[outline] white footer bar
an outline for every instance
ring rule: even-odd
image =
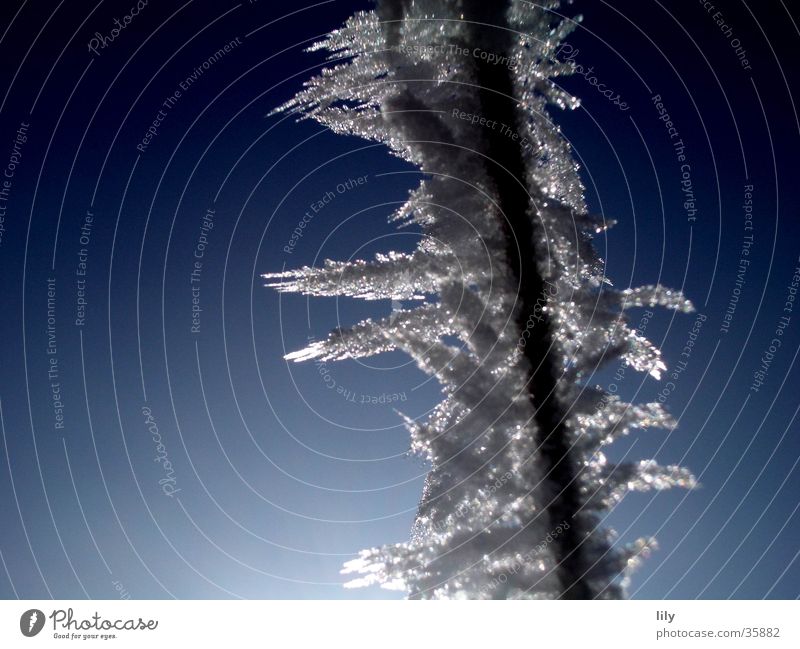
[[[101,642],[104,646],[145,648],[198,646],[323,648],[334,647],[381,649],[443,646],[449,649],[499,647],[574,646],[602,641],[602,646],[637,647],[717,646],[722,647],[800,647],[800,604],[796,601],[699,601],[549,602],[516,601],[502,602],[272,601],[173,601],[137,600],[51,601],[0,601],[0,643],[1,647],[87,646]]]

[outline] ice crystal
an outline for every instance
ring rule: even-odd
[[[674,427],[674,421],[658,403],[632,405],[587,384],[587,377],[611,361],[620,361],[657,379],[666,367],[657,348],[626,322],[625,309],[658,305],[683,311],[692,309],[680,292],[654,286],[617,291],[606,278],[590,238],[609,226],[588,213],[583,186],[569,145],[551,119],[548,105],[574,109],[579,103],[555,82],[571,68],[555,59],[556,49],[577,23],[558,14],[559,1],[487,3],[483,0],[379,0],[376,11],[360,12],[311,49],[329,51],[332,63],[281,109],[316,120],[337,132],[379,141],[424,172],[424,179],[390,220],[420,227],[424,236],[414,253],[377,255],[373,261],[338,262],[265,275],[278,290],[309,295],[421,301],[380,321],[367,320],[286,356],[291,360],[359,358],[401,349],[443,384],[443,400],[424,421],[406,420],[413,450],[431,463],[410,541],[364,551],[344,569],[357,576],[349,586],[378,584],[422,598],[607,598],[623,596],[627,573],[654,544],[646,539],[624,548],[599,523],[601,513],[629,492],[695,484],[687,470],[646,461],[613,465],[600,449],[634,429]],[[455,335],[463,346],[449,344]]]

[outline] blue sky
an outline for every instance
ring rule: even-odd
[[[367,258],[376,252],[413,247],[416,234],[387,225],[386,218],[420,177],[380,146],[269,112],[292,96],[323,61],[302,49],[364,4],[333,1],[303,10],[266,4],[195,2],[176,8],[148,4],[110,41],[114,20],[130,11],[129,3],[110,3],[93,11],[11,1],[3,6],[3,84],[8,91],[0,109],[0,166],[15,165],[6,196],[0,254],[4,316],[0,324],[2,431],[0,474],[0,594],[7,598],[115,598],[122,587],[133,598],[396,598],[396,592],[343,590],[339,566],[361,548],[407,539],[425,472],[424,463],[406,455],[408,439],[395,409],[418,418],[439,401],[439,387],[398,353],[361,363],[287,364],[281,357],[338,326],[392,312],[392,303],[281,296],[263,286],[259,274],[334,259]],[[800,254],[795,187],[798,123],[792,96],[797,72],[789,66],[799,33],[778,2],[705,10],[700,2],[580,2],[568,9],[586,17],[569,39],[571,58],[585,70],[564,84],[583,99],[582,109],[555,115],[579,158],[591,208],[618,224],[597,240],[611,278],[618,287],[660,282],[683,290],[697,305],[697,315],[658,312],[644,324],[672,369],[686,363],[679,377],[658,382],[612,366],[593,380],[641,400],[662,397],[681,424],[675,432],[647,431],[627,439],[612,454],[689,465],[703,484],[696,492],[630,496],[608,517],[625,540],[656,533],[661,547],[632,578],[631,595],[644,598],[795,598],[798,594],[798,351],[800,312],[784,311]],[[773,345],[774,357],[756,392],[753,378]],[[292,231],[309,210],[314,216],[292,246]],[[627,111],[600,94],[598,83],[626,101]],[[752,186],[752,218],[745,218],[746,186]],[[88,50],[99,32],[106,47]],[[642,325],[644,311],[633,311],[631,321]],[[741,276],[742,248],[750,264]]]

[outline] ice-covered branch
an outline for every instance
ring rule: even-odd
[[[569,145],[550,116],[550,107],[573,108],[579,104],[553,81],[571,68],[555,60],[556,49],[577,22],[559,15],[559,1],[379,0],[376,11],[359,13],[313,48],[327,50],[335,61],[282,108],[316,120],[336,131],[379,141],[424,171],[424,181],[389,219],[401,226],[414,223],[424,235],[412,254],[388,253],[372,261],[326,262],[323,266],[269,274],[270,285],[284,292],[369,299],[418,299],[422,304],[379,321],[366,320],[288,356],[291,360],[356,358],[398,349],[411,355],[422,370],[440,379],[445,398],[425,421],[407,421],[412,449],[432,463],[410,541],[366,551],[345,566],[345,573],[361,575],[349,584],[404,588],[412,598],[606,598],[623,596],[626,575],[654,545],[647,539],[622,548],[600,524],[600,513],[629,491],[694,486],[694,477],[681,467],[662,467],[650,460],[611,465],[599,449],[640,428],[671,428],[676,424],[659,404],[630,404],[585,384],[585,377],[612,360],[658,379],[666,367],[659,350],[625,320],[627,309],[661,306],[685,312],[692,308],[682,294],[656,285],[617,291],[607,279],[591,238],[608,226],[588,213],[578,168]],[[452,335],[461,340],[461,350],[448,341]]]

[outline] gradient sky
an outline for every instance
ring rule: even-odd
[[[263,287],[260,273],[414,247],[416,233],[387,225],[386,218],[420,176],[381,146],[269,113],[295,93],[324,60],[302,49],[367,3],[202,2],[148,3],[106,46],[115,19],[128,15],[134,0],[88,4],[13,0],[1,7],[0,166],[13,172],[0,203],[1,332],[0,596],[31,598],[287,598],[398,597],[383,590],[343,590],[339,566],[359,549],[407,539],[425,473],[425,463],[407,456],[408,437],[395,410],[421,417],[439,400],[439,387],[399,353],[362,362],[287,364],[281,356],[340,325],[391,313],[392,303],[283,296]],[[580,110],[555,115],[578,155],[592,210],[619,223],[596,242],[618,287],[660,282],[686,291],[698,314],[659,312],[645,323],[640,309],[630,319],[662,348],[668,365],[688,362],[672,387],[612,366],[592,381],[638,399],[663,398],[681,425],[671,435],[657,429],[636,434],[611,454],[687,465],[703,483],[697,491],[630,496],[608,517],[625,541],[655,533],[661,546],[632,578],[633,598],[797,598],[800,579],[798,372],[800,305],[794,308],[762,386],[754,392],[753,377],[776,334],[800,253],[796,175],[800,129],[790,88],[796,88],[797,21],[778,0],[718,3],[580,0],[567,9],[585,16],[565,51],[586,73],[563,82],[584,101]],[[740,297],[726,332],[723,319],[737,283],[743,241],[753,235]],[[686,148],[681,163],[653,98],[658,94]],[[328,196],[289,253],[286,248],[301,216]],[[688,164],[696,214],[685,208],[681,164]],[[753,185],[752,230],[745,230],[744,186]],[[627,111],[607,100],[587,77],[620,95]],[[700,316],[702,322],[688,358],[680,356]],[[748,71],[730,43],[735,39],[746,52]],[[202,64],[227,44],[228,51],[204,69]]]

